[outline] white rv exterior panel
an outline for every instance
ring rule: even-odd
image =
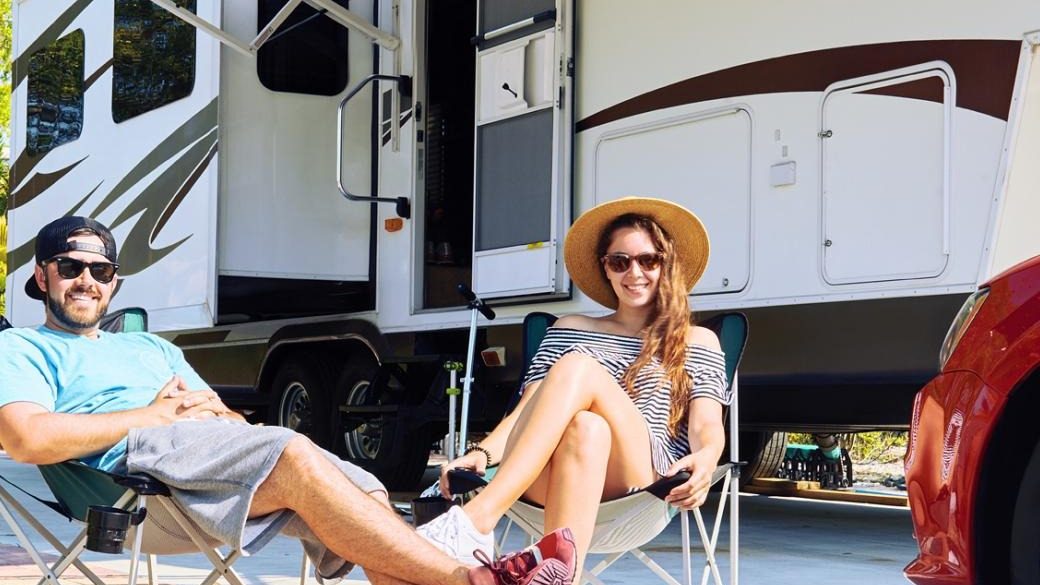
[[[752,250],[751,227],[751,115],[745,108],[695,114],[619,132],[604,135],[596,147],[595,174],[595,204],[631,195],[654,197],[675,201],[693,210],[704,223],[711,241],[712,251],[705,273],[694,290],[694,294],[738,292],[749,282]]]
[[[258,79],[256,60],[228,48],[223,49],[221,128],[225,154],[220,203],[219,273],[225,275],[328,280],[363,281],[368,279],[371,205],[347,201],[338,191],[335,175],[336,137],[336,108],[342,96],[307,95],[270,91]],[[372,104],[370,91],[361,91],[345,109],[344,183],[353,193],[371,193],[371,158]],[[373,46],[358,33],[350,31],[348,88],[371,73]],[[239,38],[253,38],[257,28],[257,3],[249,2],[225,9],[225,30]],[[358,3],[350,8],[371,21],[370,4]]]
[[[479,253],[474,256],[474,290],[493,290],[500,295],[520,295],[542,292],[554,286],[556,247],[543,242],[527,245]]]
[[[1040,33],[1031,33],[1023,43],[1022,71],[1011,118],[1016,130],[1009,138],[1006,151],[1009,160],[1006,173],[998,191],[998,211],[994,224],[990,254],[983,268],[980,280],[987,280],[1018,263],[1040,253],[1040,167],[1037,163],[1040,158],[1040,57]]]
[[[945,88],[941,77],[919,78],[915,76],[904,82],[902,78],[834,92],[825,96],[823,103],[821,145],[824,277],[828,283],[837,284],[937,277],[946,266],[948,147],[947,110],[943,103],[881,95],[870,95],[861,92],[913,82],[929,82]]]
[[[7,281],[8,315],[16,325],[32,325],[44,320],[40,302],[28,298],[22,291],[25,280],[32,274],[32,243],[39,227],[63,214],[89,215],[109,226],[120,244],[121,283],[111,307],[142,306],[149,311],[151,328],[158,331],[213,326],[215,311],[216,202],[218,177],[217,116],[219,46],[209,35],[196,31],[194,86],[188,96],[118,123],[113,120],[113,3],[25,0],[14,5],[16,25],[13,36],[13,55],[27,67],[30,57],[28,49],[60,15],[73,18],[58,39],[78,30],[84,33],[84,77],[92,80],[84,93],[82,134],[78,138],[60,145],[40,156],[27,174],[15,178],[9,212],[8,250],[14,260]],[[25,161],[28,79],[23,77],[12,89],[11,161]],[[197,14],[212,22],[220,23],[220,1],[197,0]],[[55,173],[62,178],[41,191],[27,186]]]

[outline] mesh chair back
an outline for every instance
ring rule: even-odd
[[[113,333],[126,332],[146,332],[148,327],[147,314],[144,309],[137,307],[130,307],[116,311],[105,316],[101,321],[99,326],[102,330]]]
[[[522,326],[522,368],[519,380],[521,384],[526,377],[527,371],[533,358],[546,334],[548,328],[556,322],[558,316],[545,312],[532,312],[525,316]],[[523,390],[520,386],[507,406],[506,413],[511,412],[519,402]]]
[[[727,380],[731,387],[746,346],[748,335],[748,324],[746,316],[742,313],[732,312],[716,315],[698,324],[715,332],[719,339],[721,348],[725,355]]]
[[[64,513],[74,519],[85,522],[88,507],[92,505],[113,506],[120,497],[125,493],[127,488],[119,485],[109,475],[78,462],[71,461],[52,465],[39,466],[39,471],[57,501],[64,509]]]

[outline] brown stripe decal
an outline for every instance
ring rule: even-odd
[[[113,59],[110,59],[84,81],[83,91],[85,92],[113,65]]]
[[[38,173],[23,186],[12,193],[10,197],[10,209],[16,209],[28,203],[48,189],[55,183],[71,171],[88,157],[84,157],[66,167],[50,173]]]
[[[834,82],[879,73],[932,61],[943,61],[952,67],[957,81],[957,106],[1003,120],[1007,119],[1021,47],[1021,40],[943,40],[939,41],[913,41],[844,47],[814,51],[753,62],[691,78],[639,95],[584,118],[575,125],[578,132],[628,117],[665,108],[717,99],[759,94],[794,92],[820,92]],[[918,99],[935,99],[936,93],[928,86],[921,86],[911,97]],[[884,91],[885,95],[901,95],[895,91]],[[898,87],[905,90],[909,83]]]
[[[218,144],[214,142],[206,156],[191,174],[186,182],[179,188],[177,192],[163,211],[151,233],[149,235],[149,242],[153,243],[158,235],[172,216],[175,211],[208,167],[210,162],[217,152]]]

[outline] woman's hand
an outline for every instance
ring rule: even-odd
[[[701,506],[705,502],[711,483],[711,478],[717,463],[716,459],[708,457],[707,454],[699,452],[685,456],[672,465],[666,475],[670,476],[684,470],[690,472],[690,480],[672,489],[665,499],[669,504],[683,510],[690,510]]]
[[[482,451],[473,451],[442,465],[439,483],[440,493],[446,498],[451,499],[452,496],[449,489],[448,474],[450,470],[459,468],[471,470],[482,476],[484,475],[487,464],[487,458]]]

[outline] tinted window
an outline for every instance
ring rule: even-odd
[[[191,95],[195,79],[196,29],[148,0],[115,0],[112,107],[114,120],[118,123]],[[176,0],[177,4],[195,13],[196,0]]]
[[[81,133],[83,121],[84,66],[84,34],[82,30],[77,30],[30,56],[27,89],[28,96],[26,117],[27,125],[26,148],[29,155],[34,156],[44,153],[64,143],[77,139]]]
[[[337,95],[345,89],[348,78],[348,30],[306,4],[297,7],[275,33],[276,37],[262,45],[258,53],[257,64],[258,75],[264,86],[271,90],[319,95]],[[266,25],[285,4],[287,0],[258,0],[258,28]],[[335,0],[346,9],[349,0]]]

